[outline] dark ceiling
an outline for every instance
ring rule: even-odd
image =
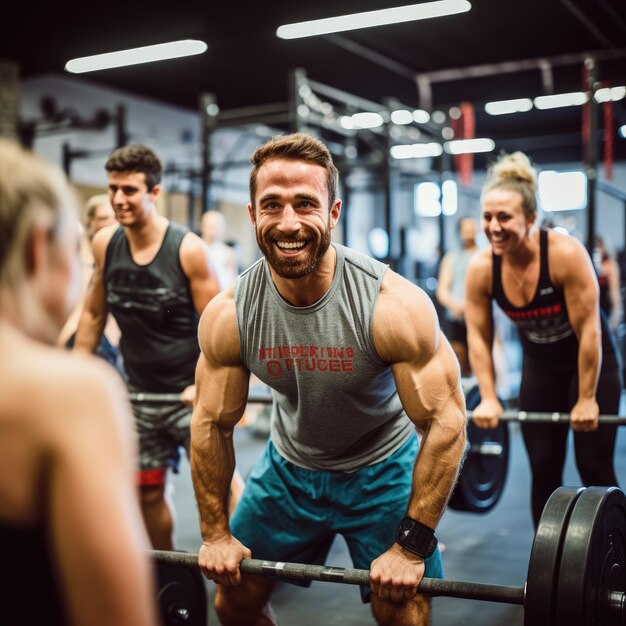
[[[19,62],[22,78],[53,72],[63,73],[64,64],[70,58],[185,38],[203,39],[210,47],[204,55],[83,75],[89,80],[195,110],[201,93],[214,93],[221,110],[288,100],[288,78],[291,68],[304,68],[309,78],[377,102],[393,97],[411,107],[428,106],[428,85],[431,89],[431,107],[444,109],[468,100],[476,110],[476,135],[495,138],[499,150],[526,149],[537,162],[553,159],[582,160],[581,115],[580,107],[493,117],[482,112],[485,101],[541,95],[551,88],[556,93],[581,90],[583,82],[582,60],[589,54],[596,59],[598,80],[613,85],[626,85],[626,0],[473,0],[471,11],[455,16],[296,40],[279,40],[274,33],[280,24],[408,4],[410,0],[318,0],[314,2],[203,2],[188,0],[144,3],[114,0],[98,4],[61,0],[36,6],[25,2],[15,8],[18,19],[4,20],[0,40],[0,56]],[[614,105],[614,125],[626,124],[626,99]],[[626,159],[626,140],[615,137],[615,158]],[[599,126],[603,127],[603,114],[599,110]],[[505,62],[515,71],[503,71]],[[441,70],[457,70],[444,75]]]

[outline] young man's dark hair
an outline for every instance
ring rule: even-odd
[[[162,166],[161,162],[155,153],[148,147],[141,145],[129,145],[114,150],[110,155],[105,165],[106,172],[141,172],[145,174],[148,191],[152,190],[154,186],[160,183],[162,172]]]

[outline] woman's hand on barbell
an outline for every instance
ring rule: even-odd
[[[488,399],[490,398],[481,400],[480,404],[472,411],[472,419],[475,425],[480,428],[491,429],[497,428],[500,416],[504,411],[502,404],[496,399]]]

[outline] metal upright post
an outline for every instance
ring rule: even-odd
[[[116,126],[116,146],[117,148],[125,146],[128,142],[129,139],[126,126],[127,119],[126,112],[126,108],[124,104],[119,104],[116,108],[116,114],[115,118]]]
[[[586,244],[589,254],[593,254],[594,238],[596,231],[596,193],[598,150],[598,105],[594,97],[597,87],[597,68],[594,60],[589,58],[585,60],[584,64],[586,72],[586,89],[589,99],[587,104],[588,110],[588,130],[587,137],[583,136],[584,157],[587,179],[587,231]]]
[[[62,163],[63,169],[68,179],[71,179],[71,172],[72,152],[70,146],[68,142],[64,141],[62,145]]]
[[[305,70],[301,68],[292,69],[289,75],[289,124],[292,132],[302,132],[306,130],[306,124],[303,120],[302,107],[306,107],[302,94],[301,88],[306,85],[307,79]]]
[[[199,111],[201,119],[201,134],[202,154],[201,177],[201,213],[208,211],[212,208],[212,201],[210,185],[211,185],[212,164],[211,157],[211,135],[217,124],[217,115],[219,111],[215,96],[209,93],[200,95],[199,106]]]

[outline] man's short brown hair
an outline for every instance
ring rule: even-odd
[[[137,172],[144,173],[148,191],[152,191],[153,187],[161,182],[162,165],[158,157],[148,146],[137,145],[129,145],[118,148],[111,153],[105,165],[106,172]]]
[[[262,165],[271,160],[287,159],[302,160],[321,166],[327,171],[327,184],[329,208],[334,204],[337,195],[338,173],[329,150],[320,140],[304,133],[293,133],[293,134],[275,136],[257,149],[252,156],[251,160],[253,165],[250,176],[250,197],[253,208],[255,199],[257,178],[258,172]]]

